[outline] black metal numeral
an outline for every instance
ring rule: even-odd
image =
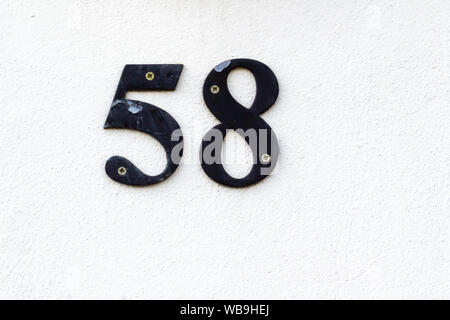
[[[224,185],[235,187],[244,187],[259,182],[272,172],[278,159],[278,144],[277,139],[271,128],[259,115],[271,107],[275,102],[278,96],[279,89],[276,77],[269,67],[258,61],[247,59],[232,59],[224,62],[215,67],[206,78],[203,89],[203,94],[206,105],[216,118],[223,122],[209,131],[203,138],[200,158],[203,170],[213,180]],[[239,179],[230,176],[225,170],[221,162],[221,147],[227,129],[233,129],[241,135],[250,146],[253,153],[254,163],[250,172],[246,177]],[[256,83],[256,95],[251,107],[247,109],[235,100],[229,91],[227,84],[227,79],[229,72],[238,67],[242,67],[249,70],[254,75]]]
[[[134,100],[124,99],[128,90],[175,90],[183,66],[179,64],[152,64],[148,65],[125,65],[116,93],[104,126],[105,129],[118,128],[137,130],[148,134],[156,139],[165,149],[167,160],[167,165],[163,172],[155,176],[146,175],[131,162],[122,156],[114,156],[107,160],[105,170],[108,176],[115,181],[128,185],[143,186],[151,185],[163,181],[173,174],[177,168],[183,152],[183,138],[180,127],[174,118],[164,110],[151,104]]]

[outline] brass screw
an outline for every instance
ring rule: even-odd
[[[271,160],[271,156],[268,154],[263,154],[261,157],[261,161],[265,164],[269,163]]]
[[[118,170],[119,175],[123,175],[122,176],[126,174],[127,172],[126,168],[124,167],[119,167]]]
[[[153,72],[147,72],[145,76],[147,80],[151,81],[153,80],[155,76]]]
[[[211,93],[215,94],[219,93],[220,89],[219,86],[215,85],[212,85],[210,89]]]

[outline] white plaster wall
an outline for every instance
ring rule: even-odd
[[[450,298],[450,2],[445,0],[299,1],[17,1],[1,0],[0,7],[0,178],[0,298]],[[281,154],[275,174],[254,187],[236,190],[220,186],[207,178],[198,164],[197,155],[202,136],[218,122],[204,105],[201,90],[205,77],[218,62],[237,57],[255,58],[269,65],[278,77],[281,92],[275,105],[263,116],[279,136]],[[175,117],[185,132],[185,156],[179,170],[161,185],[138,189],[117,184],[104,174],[104,162],[115,153],[129,158],[147,173],[155,174],[164,167],[162,148],[150,137],[131,131],[102,129],[124,63],[183,63],[185,67],[175,93],[133,93],[129,96],[161,106]],[[239,138],[227,142],[230,171],[242,176],[249,167],[248,155]],[[231,83],[234,93],[249,105],[254,89],[251,77],[244,71],[236,72]]]

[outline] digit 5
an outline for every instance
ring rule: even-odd
[[[110,178],[120,183],[136,186],[146,186],[162,182],[172,175],[177,168],[182,156],[183,148],[183,137],[180,127],[174,118],[167,112],[151,104],[134,100],[124,99],[128,90],[175,90],[183,66],[179,64],[151,64],[149,65],[126,65],[123,70],[116,93],[104,126],[105,129],[115,128],[137,130],[148,134],[154,138],[163,146],[166,153],[167,164],[163,172],[155,176],[150,176],[145,174],[135,166],[132,162],[121,156],[114,156],[107,160],[105,167],[105,171]]]

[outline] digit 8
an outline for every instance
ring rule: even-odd
[[[276,77],[270,68],[259,61],[248,59],[234,59],[220,63],[208,74],[203,87],[203,97],[208,108],[221,123],[213,128],[203,137],[200,154],[201,165],[206,174],[213,180],[221,184],[232,187],[245,187],[256,183],[264,179],[274,170],[278,157],[278,141],[271,127],[259,116],[273,105],[278,97],[279,89]],[[221,156],[223,139],[225,138],[227,129],[232,129],[242,136],[249,145],[253,154],[253,165],[248,175],[240,179],[230,176],[223,167]],[[237,67],[245,68],[253,74],[256,84],[256,96],[250,108],[246,108],[234,99],[229,91],[227,84],[227,79],[230,72]]]

